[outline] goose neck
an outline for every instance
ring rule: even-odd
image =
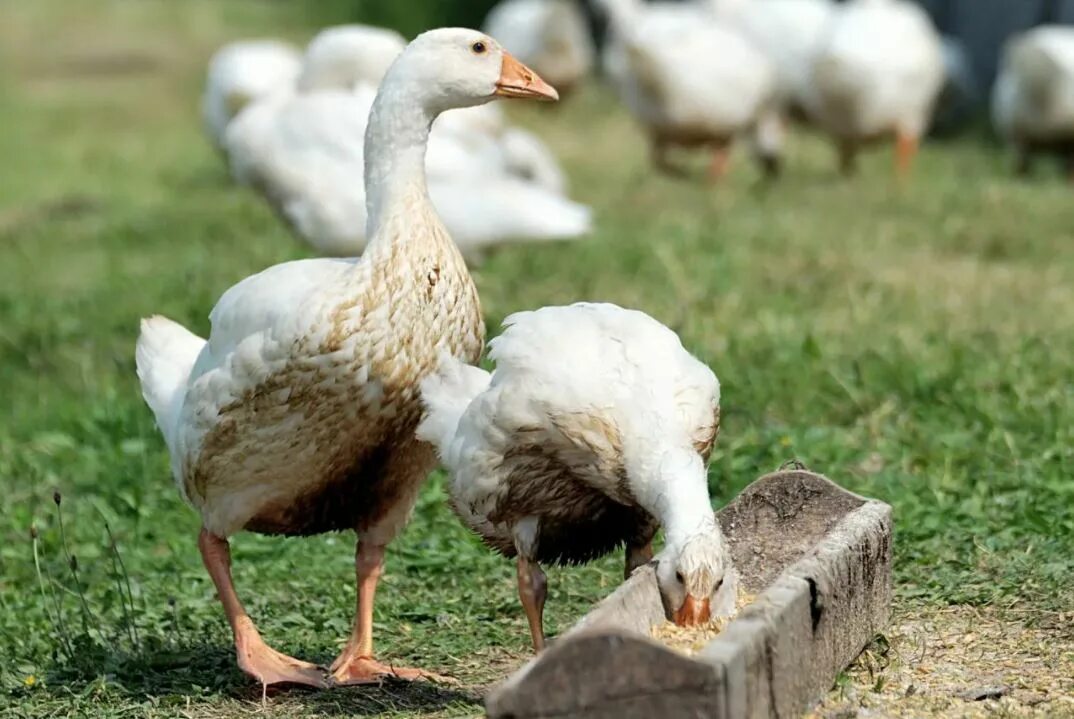
[[[715,522],[707,487],[707,475],[704,464],[695,452],[669,452],[660,464],[658,475],[659,479],[654,489],[658,488],[649,509],[660,521],[665,531],[668,542],[681,542],[693,535],[711,532]]]
[[[426,182],[424,163],[429,134],[435,115],[428,111],[417,94],[383,86],[373,103],[365,138],[365,180],[367,215],[367,234],[371,246],[375,245],[379,236],[378,230],[392,217],[399,212],[412,212],[415,206],[429,203]]]

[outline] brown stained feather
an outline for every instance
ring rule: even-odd
[[[708,462],[715,443],[718,437],[720,429],[720,408],[717,404],[714,409],[712,423],[701,427],[694,438],[694,448],[701,456],[705,462]]]
[[[542,443],[515,447],[504,461],[510,466],[505,484],[507,490],[497,503],[497,510],[489,516],[491,522],[512,525],[525,517],[539,517],[539,534],[533,559],[539,563],[556,564],[581,564],[603,556],[624,545],[644,545],[655,535],[658,525],[655,518],[632,501],[628,504],[618,502],[578,478],[576,470]],[[516,549],[510,535],[482,535],[483,542],[508,557],[516,556]]]
[[[556,436],[550,437],[545,426],[521,426],[511,433],[513,444],[504,454],[501,466],[504,490],[488,518],[491,525],[510,526],[527,517],[537,517],[539,530],[534,560],[546,564],[581,564],[601,557],[622,546],[642,547],[651,542],[659,526],[658,521],[638,504],[631,491],[622,456],[622,436],[616,424],[600,413],[570,413],[551,416],[548,421]],[[694,439],[694,448],[707,462],[718,435],[720,424],[720,408],[715,404],[711,421],[699,427]],[[507,557],[514,557],[518,553],[510,534],[477,532],[486,545]]]
[[[352,530],[365,531],[399,502],[407,498],[409,483],[396,481],[401,476],[424,476],[435,463],[435,454],[430,446],[423,443],[404,455],[392,449],[408,444],[406,437],[380,444],[365,456],[358,458],[350,469],[324,483],[317,491],[305,493],[289,504],[267,505],[244,527],[249,531],[271,535],[306,536],[332,531]]]
[[[407,243],[400,243],[372,268],[366,290],[344,299],[327,316],[331,328],[320,342],[297,342],[285,366],[218,411],[216,423],[203,438],[199,455],[187,464],[186,485],[192,500],[206,513],[237,500],[250,512],[242,528],[267,534],[306,535],[345,529],[366,530],[386,518],[405,517],[420,485],[437,462],[431,447],[412,438],[421,413],[418,385],[437,366],[442,349],[470,363],[478,361],[483,346],[484,330],[476,290],[459,252],[441,230],[420,258],[403,256]],[[356,334],[379,338],[376,347],[348,351],[348,339]],[[376,307],[390,306],[389,326],[366,326]],[[368,371],[368,381],[346,383],[347,374]],[[292,432],[279,429],[297,417],[301,420]],[[323,364],[327,358],[334,364],[326,370]],[[430,273],[439,281],[430,284]]]
[[[539,534],[533,559],[541,563],[562,564],[580,564],[603,556],[623,545],[644,545],[652,539],[658,527],[656,519],[638,505],[630,490],[622,457],[622,442],[618,427],[599,413],[573,413],[550,416],[550,425],[558,436],[550,442],[544,427],[522,427],[512,434],[516,441],[503,457],[504,490],[488,520],[510,526],[527,517],[539,518]],[[515,556],[516,549],[510,536],[481,536],[487,545],[507,556]]]

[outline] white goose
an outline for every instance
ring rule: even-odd
[[[247,106],[259,100],[282,92],[286,93],[296,80],[301,70],[301,55],[297,49],[285,42],[274,40],[234,41],[219,49],[210,60],[202,102],[202,114],[206,132],[217,149],[224,149],[224,137],[228,124]]]
[[[812,95],[807,102],[807,109],[813,119],[836,139],[843,173],[852,173],[858,149],[866,142],[893,136],[896,140],[896,171],[901,176],[907,175],[921,139],[929,125],[934,106],[944,82],[945,72],[940,38],[925,11],[916,3],[905,0],[853,0],[839,8],[832,23],[828,39],[813,65]]]
[[[564,92],[574,88],[590,73],[595,59],[595,51],[586,20],[577,2],[573,0],[502,0],[489,11],[483,27],[484,31],[500,40],[508,50]]]
[[[179,490],[202,517],[199,547],[231,626],[240,667],[265,685],[286,682],[320,686],[377,681],[386,674],[415,678],[423,672],[389,667],[373,659],[372,628],[374,596],[386,546],[406,524],[419,488],[436,459],[432,448],[414,438],[421,407],[418,385],[443,353],[473,363],[482,351],[484,330],[476,291],[462,259],[428,199],[423,159],[433,119],[448,109],[484,103],[498,96],[555,99],[556,92],[482,33],[461,29],[440,29],[418,36],[387,71],[370,114],[365,159],[370,246],[358,260],[315,259],[278,264],[229,288],[213,310],[208,342],[162,316],[144,320],[135,355],[143,393],[166,440]],[[350,528],[357,532],[357,610],[353,634],[327,678],[320,668],[274,651],[264,642],[239,600],[231,578],[227,537],[241,530],[297,536]]]
[[[427,412],[417,435],[437,446],[442,463],[451,471],[451,503],[459,517],[491,547],[507,556],[517,556],[519,595],[528,617],[534,648],[539,651],[544,643],[542,615],[547,583],[539,563],[576,563],[590,560],[626,545],[626,574],[652,558],[651,541],[659,525],[665,527],[666,545],[656,557],[658,582],[668,612],[679,624],[695,624],[733,613],[737,583],[728,548],[710,504],[705,465],[719,429],[719,383],[710,369],[690,355],[673,332],[645,314],[608,304],[583,303],[515,314],[505,319],[505,332],[490,343],[496,370],[491,374],[448,357],[421,385]]]
[[[778,170],[782,136],[771,129],[778,126],[778,101],[775,71],[767,57],[729,23],[721,20],[703,3],[643,2],[639,0],[601,0],[611,22],[611,34],[604,52],[604,66],[623,103],[648,133],[655,167],[678,174],[668,160],[667,149],[674,147],[708,146],[715,150],[709,176],[716,181],[726,173],[731,143],[740,136],[752,136],[755,151],[767,174]]]
[[[1016,148],[1019,158],[1019,170],[1026,173],[1030,168],[1032,155],[1039,151],[1055,151],[1065,156],[1070,174],[1074,181],[1074,29],[1063,26],[1042,26],[1015,37],[1006,47],[993,94],[993,121],[999,133]]]

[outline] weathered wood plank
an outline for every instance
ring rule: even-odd
[[[891,596],[891,511],[888,505],[853,495],[815,473],[794,470],[767,475],[751,485],[718,515],[728,537],[743,584],[759,596],[694,659],[679,654],[648,638],[649,628],[665,619],[652,567],[643,567],[554,644],[489,695],[486,705],[490,717],[674,717],[783,717],[797,715],[813,704],[830,686],[836,675],[888,621]]]

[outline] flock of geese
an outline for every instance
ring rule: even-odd
[[[291,683],[322,687],[432,676],[378,661],[373,650],[373,606],[386,548],[407,523],[421,486],[438,461],[448,469],[450,502],[458,518],[494,550],[516,559],[518,589],[536,651],[542,650],[546,579],[540,565],[580,563],[625,547],[624,573],[652,561],[668,616],[686,626],[733,613],[738,579],[709,499],[706,464],[720,427],[720,385],[713,372],[686,351],[676,334],[644,313],[607,304],[583,303],[515,313],[489,346],[492,373],[475,367],[486,350],[479,296],[466,263],[491,243],[518,238],[565,238],[586,232],[591,212],[568,197],[563,172],[539,137],[509,125],[491,101],[502,97],[552,101],[587,77],[595,54],[578,8],[565,0],[506,0],[488,17],[489,32],[439,28],[406,43],[393,31],[359,25],[328,29],[303,52],[273,40],[230,44],[213,58],[203,105],[206,128],[238,181],[259,191],[296,233],[329,257],[280,263],[227,289],[214,308],[207,340],[160,315],[143,320],[135,356],[142,392],[166,441],[178,490],[203,520],[197,544],[232,629],[239,667],[263,684]],[[649,135],[655,163],[669,168],[668,149],[699,144],[714,149],[713,175],[725,173],[730,143],[747,137],[768,171],[778,169],[786,120],[798,112],[835,137],[846,169],[861,143],[894,136],[901,170],[907,167],[944,78],[937,36],[919,9],[903,0],[857,0],[838,7],[823,0],[716,0],[675,3],[601,0],[612,25],[601,63],[623,101]],[[355,530],[357,603],[352,636],[330,667],[317,666],[271,649],[243,607],[232,581],[228,537],[241,530],[292,536]],[[1073,99],[1042,79],[1073,57],[1066,31],[1045,28],[1012,45],[996,97],[997,116],[1012,139],[1030,149],[1051,144]],[[651,541],[662,526],[665,546],[654,555]]]

